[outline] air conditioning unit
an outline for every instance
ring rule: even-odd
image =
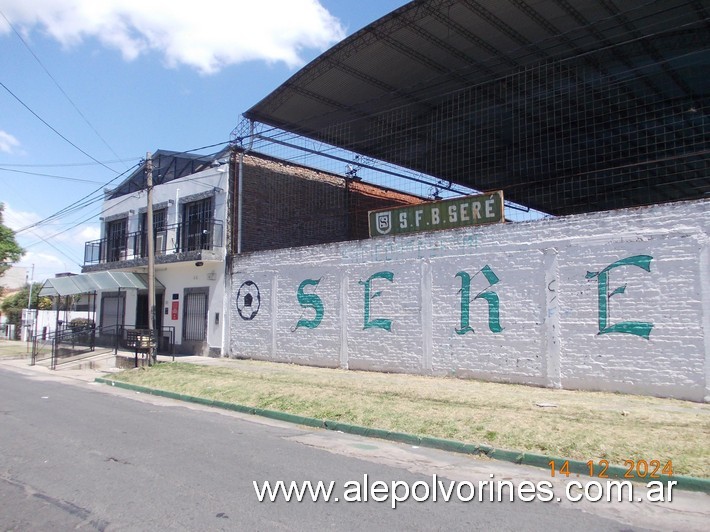
[[[162,233],[160,233],[156,235],[155,240],[155,254],[157,255],[161,255],[165,253],[165,241],[166,235]]]

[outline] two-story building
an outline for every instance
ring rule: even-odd
[[[153,155],[153,223],[156,287],[156,330],[161,331],[161,339],[170,340],[183,352],[208,354],[211,350],[219,350],[222,344],[222,330],[220,323],[224,298],[225,225],[229,179],[228,151],[207,157],[186,155],[160,150]],[[147,200],[145,166],[143,166],[117,187],[107,192],[102,211],[101,239],[86,243],[84,273],[113,270],[147,273]],[[100,331],[109,332],[116,324],[128,328],[147,329],[149,317],[147,289],[101,292],[97,297],[97,312],[96,325]]]

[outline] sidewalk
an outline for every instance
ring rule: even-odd
[[[591,481],[588,477],[574,475],[567,480],[561,474],[551,479],[549,469],[527,466],[457,453],[446,452],[417,445],[355,436],[326,430],[303,430],[300,435],[288,436],[293,442],[331,453],[345,455],[389,467],[405,468],[428,479],[434,474],[441,478],[462,482],[476,482],[493,478],[512,481],[516,486],[523,482],[553,481],[555,493],[562,494],[569,481]],[[710,516],[710,494],[675,489],[672,502],[652,503],[645,501],[641,503],[594,503],[587,501],[571,502],[563,497],[561,501],[548,503],[574,510],[580,510],[605,518],[613,519],[628,526],[646,529],[704,531]],[[110,379],[116,370],[107,369],[51,370],[42,366],[29,366],[29,358],[8,358],[0,356],[0,369],[6,369],[44,380],[62,381],[79,386],[91,386],[95,390],[158,404],[169,404],[173,402],[154,395],[150,390],[137,394],[138,386],[128,385],[126,390],[118,380],[115,387],[96,384],[95,379]],[[262,380],[285,374],[298,375],[300,367],[238,360],[197,357],[175,357],[177,361],[209,369],[231,368],[250,373]],[[280,424],[279,418],[267,419],[241,413],[235,409],[226,409],[224,414],[257,423]],[[220,405],[211,404],[206,400],[184,403],[188,408],[203,410]],[[357,380],[355,372],[339,372]],[[153,372],[137,371],[127,373],[138,375]],[[643,496],[645,492],[639,483],[638,494]],[[161,357],[161,361],[170,362],[173,357]],[[591,482],[601,482],[598,477]]]
[[[70,364],[64,367],[60,367],[56,370],[49,370],[47,363],[40,363],[33,366],[30,365],[31,357],[27,343],[22,341],[12,341],[0,337],[0,366],[6,366],[19,369],[25,368],[29,371],[50,376],[64,377],[87,382],[94,382],[97,377],[103,377],[123,370],[110,363],[105,367],[100,368],[80,367],[74,367]],[[179,356],[175,357],[160,355],[157,357],[159,362],[181,362],[205,365],[229,365],[230,359],[224,358],[211,358],[196,356]],[[133,359],[133,353],[126,351],[119,352],[127,359]],[[88,362],[96,357],[87,357]],[[113,355],[105,355],[110,359]]]
[[[47,376],[51,376],[59,378],[67,378],[87,382],[95,382],[96,378],[106,377],[125,370],[120,368],[112,367],[92,368],[87,366],[75,368],[67,367],[61,367],[56,370],[52,370],[45,364],[30,365],[31,357],[27,354],[9,355],[0,353],[0,367],[6,367]],[[204,365],[216,365],[228,367],[230,359],[219,359],[196,356],[181,356],[175,358],[175,362],[181,362]],[[173,356],[157,356],[159,362],[173,362]],[[13,342],[24,348],[24,344],[20,342]],[[125,353],[126,358],[131,358],[130,353]],[[0,341],[3,345],[8,343],[5,341]]]
[[[647,463],[657,459],[673,462],[675,475],[710,478],[710,405],[638,396],[559,390],[453,379],[328,369],[245,360],[191,356],[175,357],[179,365],[161,364],[153,371],[124,372],[116,381],[111,375],[120,371],[114,368],[84,368],[51,370],[44,366],[29,366],[29,358],[4,359],[0,350],[0,365],[49,378],[63,378],[91,383],[110,381],[117,387],[318,427],[493,458],[545,468],[552,457],[567,457],[574,473],[587,474],[589,460],[596,468],[605,457],[613,464],[611,473],[620,477],[625,473],[620,464],[628,460]],[[710,480],[701,480],[700,489],[707,492]],[[158,356],[160,362],[171,362],[173,357]]]

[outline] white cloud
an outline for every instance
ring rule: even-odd
[[[97,223],[93,225],[85,225],[79,228],[80,230],[78,234],[80,241],[84,242],[88,241],[97,240],[100,238],[100,229]]]
[[[51,276],[56,273],[60,273],[67,270],[71,269],[70,266],[76,270],[76,267],[73,263],[67,264],[68,260],[57,255],[50,253],[45,250],[34,250],[30,249],[26,253],[22,260],[22,264],[35,266],[35,274],[39,271],[45,272],[45,276]],[[35,275],[35,281],[37,279],[37,275]]]
[[[5,202],[4,205],[3,216],[3,220],[6,226],[15,231],[19,230],[19,229],[36,222],[42,218],[37,213],[26,211],[15,210],[9,203]]]
[[[203,73],[215,73],[225,66],[252,60],[283,62],[290,67],[299,66],[303,61],[301,54],[304,49],[322,50],[342,39],[345,34],[342,24],[316,0],[202,0],[198,2],[183,0],[0,0],[0,8],[18,30],[27,35],[35,28],[49,35],[68,48],[94,37],[108,47],[119,50],[127,61],[152,51],[162,54],[168,66],[187,65]],[[0,18],[0,33],[10,31],[4,20]]]
[[[32,276],[33,282],[37,282],[41,283],[46,279],[54,277],[58,273],[68,272],[79,273],[81,269],[73,262],[62,256],[49,250],[40,250],[30,249],[23,257],[21,261],[18,265],[27,269],[28,275]]]
[[[20,146],[20,142],[12,135],[0,129],[0,152],[10,154],[14,153],[19,146]]]
[[[95,240],[100,237],[100,231],[97,223],[86,223],[63,232],[61,225],[44,224],[16,235],[16,240],[26,251],[19,264],[28,268],[35,266],[35,280],[47,279],[57,273],[67,271],[80,272],[84,254],[84,242]],[[41,215],[36,212],[16,210],[9,204],[5,202],[3,216],[5,225],[16,231],[43,219]]]

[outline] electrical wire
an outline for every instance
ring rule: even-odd
[[[135,160],[135,158],[121,158],[123,159],[112,160],[101,163],[90,162],[70,163],[45,163],[41,164],[33,163],[3,163],[3,167],[10,167],[17,168],[22,167],[33,168],[56,167],[72,167],[93,166],[99,164],[108,164],[129,162]]]
[[[0,13],[15,34],[25,47],[30,53],[62,94],[84,121],[115,157],[119,157],[113,149],[73,101],[46,67],[17,30],[5,14],[0,9]]]
[[[98,188],[68,206],[41,220],[15,231],[16,234],[23,232],[60,217],[81,208],[85,207],[89,204],[101,200],[102,196],[98,198],[89,199],[98,192],[103,193],[103,188],[115,181],[140,165],[139,163],[133,166]],[[80,203],[88,199],[90,203],[84,204]]]
[[[49,174],[38,173],[12,169],[3,167],[0,167],[0,171],[10,172],[36,176],[45,177],[61,180],[76,182],[81,182],[85,183],[98,184],[103,183],[98,181],[78,178],[74,178],[65,176],[61,176]]]
[[[48,236],[46,238],[55,238],[76,228],[94,219],[98,216],[100,216],[106,212],[106,209],[102,209],[96,213],[92,213],[91,216],[73,223],[71,226],[58,232]],[[131,195],[127,196],[119,202],[112,205],[112,208],[133,198],[135,196]],[[40,242],[35,242],[24,247],[28,248],[38,244]],[[46,242],[45,238],[40,236],[33,232],[36,237]]]
[[[54,244],[48,239],[53,238],[57,235],[52,235],[47,237],[43,237],[32,231],[30,232],[41,241],[46,244],[81,268],[83,266],[76,259],[76,258],[69,255],[63,251]],[[29,245],[24,246],[25,250],[36,245],[40,242],[36,242]]]
[[[118,179],[126,175],[131,171],[140,167],[145,163],[143,159],[129,168],[106,183],[102,184],[100,188],[93,191],[83,197],[51,215],[39,221],[17,230],[15,233],[18,234],[41,225],[78,211],[104,199],[103,189]],[[230,143],[230,141],[224,141],[194,148],[180,152],[173,152],[171,155],[187,154],[207,149],[225,145]],[[209,158],[214,156],[214,154],[209,154],[199,158]],[[94,197],[99,191],[101,196]],[[97,161],[100,165],[105,166],[104,164]],[[85,223],[89,219],[80,223]]]
[[[92,160],[109,170],[118,173],[116,170],[108,166],[92,156],[70,140],[41,117],[24,102],[10,89],[2,82],[0,80],[0,85],[14,98],[33,115],[52,131],[73,147]]]

